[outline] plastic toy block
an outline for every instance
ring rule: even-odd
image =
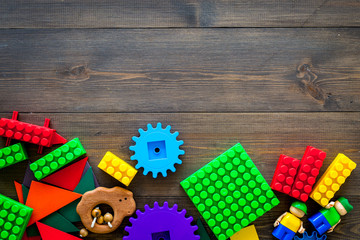
[[[322,176],[318,181],[310,195],[310,197],[322,206],[325,207],[334,196],[336,192],[340,189],[341,185],[345,182],[346,178],[350,176],[351,172],[356,168],[357,164],[343,154],[339,153],[337,156]]]
[[[90,167],[81,180],[75,189],[74,192],[81,194],[85,194],[84,193],[95,189],[96,188],[93,180],[93,172],[91,167]],[[80,216],[77,214],[76,209],[77,205],[81,201],[78,199],[73,202],[58,210],[59,213],[71,222],[77,222],[81,221]]]
[[[67,142],[67,140],[61,136],[53,129],[49,128],[50,119],[45,119],[45,123],[44,126],[40,126],[18,121],[17,119],[18,115],[18,111],[14,111],[13,114],[12,119],[0,118],[0,136],[7,137],[6,146],[9,146],[11,139],[14,139],[39,145],[39,149],[38,153],[42,153],[42,147],[50,147],[55,144],[63,144]]]
[[[86,153],[86,152],[78,138],[76,138],[58,148],[50,153],[31,164],[30,163],[30,168],[34,173],[36,179],[40,180],[51,174],[57,170],[63,167],[81,156]]]
[[[251,223],[275,206],[279,204],[279,201],[261,174],[240,143],[238,143],[187,178],[180,183],[209,226],[219,240],[225,240]]]
[[[86,157],[52,174],[47,177],[42,179],[42,182],[44,182],[72,191],[74,190],[80,181],[83,171],[84,168],[88,159],[88,157]]]
[[[198,227],[197,233],[200,237],[200,240],[211,240],[202,222],[200,218],[197,220],[197,224],[196,224]]]
[[[311,146],[307,146],[305,153],[302,158],[300,165],[299,170],[289,195],[304,202],[308,201],[309,194],[311,193],[313,185],[314,185],[320,169],[326,156],[326,153]]]
[[[279,159],[270,187],[274,190],[288,194],[290,193],[300,162],[300,160],[293,158],[290,157],[282,154]]]
[[[14,164],[22,161],[28,159],[28,157],[27,153],[25,149],[21,143],[16,143],[18,144],[11,145],[11,146],[0,149],[0,169],[1,169]]]
[[[112,153],[108,151],[100,162],[98,166],[101,169],[125,185],[128,186],[138,171],[133,167]]]
[[[230,240],[259,240],[259,238],[256,229],[254,225],[250,225],[252,226],[249,226],[240,230],[240,231],[236,233],[231,237],[230,236]]]
[[[82,195],[77,193],[62,189],[38,182],[33,181],[30,188],[28,196],[26,201],[26,205],[34,209],[33,213],[29,221],[28,226],[29,226],[54,212],[72,202],[81,197]]]
[[[28,222],[33,211],[31,208],[0,194],[0,239],[5,240],[21,240],[25,230]]]
[[[81,239],[66,233],[39,222],[36,222],[37,226],[40,232],[41,236],[43,240],[79,240]]]

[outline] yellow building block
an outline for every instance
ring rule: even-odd
[[[109,151],[108,151],[100,162],[98,166],[101,169],[125,185],[128,186],[138,171],[133,167]]]
[[[339,153],[325,172],[314,187],[310,197],[322,206],[326,206],[333,197],[340,187],[345,181],[348,176],[350,176],[351,172],[356,168],[357,164],[343,154]]]
[[[231,235],[230,240],[259,240],[259,238],[254,225],[250,225],[252,226],[249,226],[240,230],[240,231],[236,233],[232,236]]]

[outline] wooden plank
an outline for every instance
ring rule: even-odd
[[[146,124],[160,121],[166,124],[171,124],[173,131],[179,131],[179,139],[184,140],[184,147],[185,153],[182,165],[177,166],[177,171],[164,178],[153,179],[150,175],[144,176],[141,169],[128,188],[133,191],[139,208],[143,210],[145,204],[151,204],[155,201],[163,202],[168,200],[170,204],[178,203],[180,208],[186,208],[189,214],[197,218],[199,214],[178,183],[237,142],[241,142],[269,184],[272,178],[279,155],[283,153],[300,159],[307,145],[312,145],[327,152],[327,157],[321,170],[320,175],[324,172],[326,168],[340,151],[359,164],[360,154],[359,144],[360,128],[360,112],[352,113],[223,113],[203,114],[199,113],[165,114],[138,114],[104,113],[80,114],[72,113],[20,114],[20,120],[40,125],[45,117],[51,118],[51,126],[68,139],[79,137],[87,151],[90,163],[93,167],[101,185],[108,187],[120,185],[117,181],[96,167],[106,151],[110,150],[134,166],[136,162],[129,160],[132,153],[128,149],[133,143],[130,138],[136,134],[139,127],[146,129]],[[359,232],[360,194],[358,188],[360,177],[356,169],[336,195],[348,197],[354,205],[354,211],[344,218],[338,229],[328,239],[357,239]],[[258,231],[262,239],[271,239],[272,223],[282,212],[286,211],[293,199],[283,194],[276,193],[282,204],[255,222]],[[21,181],[25,170],[25,163],[20,163],[1,171],[0,177],[0,193],[15,197],[15,191],[12,183],[13,179]],[[123,228],[118,232],[108,235],[91,235],[89,239],[121,239]],[[26,144],[31,161],[38,159],[36,146]],[[310,215],[316,212],[320,207],[310,199],[308,203]],[[11,117],[9,113],[1,113],[0,117]],[[0,146],[4,146],[5,140],[1,137]],[[53,149],[45,149],[45,154]],[[307,220],[304,226],[309,227]]]
[[[358,0],[309,0],[297,1],[287,0],[283,1],[269,0],[238,1],[234,0],[226,1],[214,0],[210,1],[204,0],[167,1],[141,0],[126,1],[108,0],[101,1],[93,0],[73,0],[61,1],[47,0],[35,1],[13,0],[2,0],[0,10],[0,28],[148,28],[171,27],[326,27],[360,26],[360,20],[359,16],[360,4]]]
[[[142,29],[138,30],[120,29],[92,30],[88,29],[68,30],[0,30],[0,103],[0,111],[10,112],[14,109],[24,112],[203,112],[332,111],[359,111],[360,107],[360,37],[360,29],[355,28],[343,29],[222,29]]]

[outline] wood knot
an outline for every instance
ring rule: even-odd
[[[86,68],[88,67],[84,65],[76,65],[78,66],[68,67],[59,73],[65,77],[65,78],[82,80],[86,80],[90,78],[89,73],[90,73],[90,69]]]

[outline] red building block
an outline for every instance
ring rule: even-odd
[[[281,154],[279,160],[270,186],[274,190],[285,193],[285,194],[289,194],[292,188],[297,171],[298,168],[300,163],[300,160]]]
[[[46,118],[44,126],[40,126],[27,123],[23,122],[17,120],[18,112],[14,110],[13,114],[12,119],[0,118],[0,136],[7,137],[6,146],[9,146],[11,139],[14,139],[39,145],[38,153],[42,153],[42,147],[50,147],[55,144],[63,144],[67,142],[67,140],[57,133],[56,134],[56,130],[49,128],[50,120]]]
[[[307,146],[305,153],[301,161],[301,164],[297,175],[289,195],[304,202],[307,201],[310,193],[318,175],[321,167],[326,156],[326,153],[320,150],[310,146]]]

